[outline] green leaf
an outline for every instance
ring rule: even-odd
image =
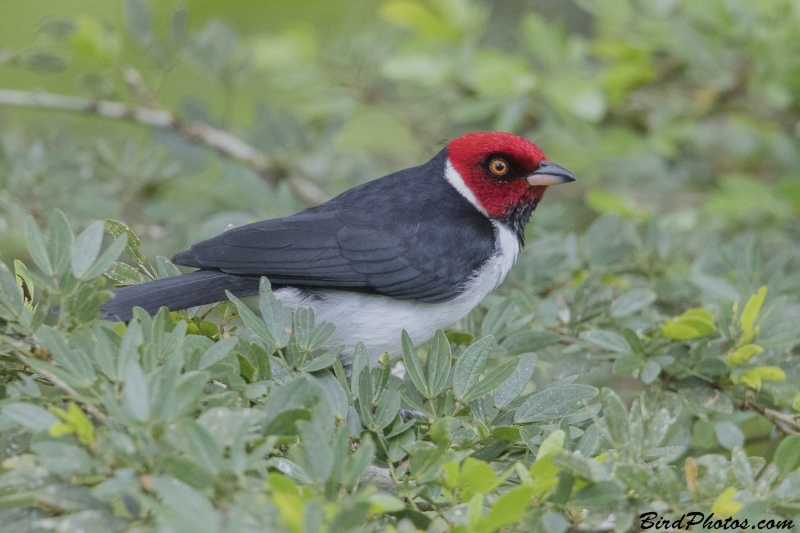
[[[617,333],[609,330],[596,329],[582,332],[579,334],[579,338],[605,349],[620,353],[625,353],[630,350],[629,346],[624,337]]]
[[[596,451],[599,444],[599,431],[596,424],[591,424],[584,432],[576,447],[576,451],[580,452],[585,457],[592,457]]]
[[[713,314],[707,310],[703,308],[694,308],[687,311],[680,315],[679,319],[689,319],[696,320],[707,323],[713,325],[714,319]]]
[[[103,235],[103,222],[97,221],[90,225],[78,236],[72,249],[71,258],[71,264],[73,272],[77,279],[82,279],[99,255],[102,243]],[[101,272],[105,270],[105,267]]]
[[[125,263],[115,262],[104,272],[105,276],[122,285],[131,285],[145,282],[149,280],[140,270]]]
[[[702,308],[695,308],[687,311],[671,322],[667,321],[661,329],[661,335],[667,338],[678,340],[687,340],[708,335],[715,331],[714,320],[713,315],[708,311]]]
[[[571,502],[576,508],[607,508],[623,497],[622,491],[617,483],[612,481],[600,481],[591,484],[576,492]]]
[[[558,334],[548,331],[532,330],[526,329],[511,333],[501,342],[501,346],[511,355],[516,355],[528,352],[534,352],[541,349],[559,342],[561,338]]]
[[[741,429],[735,423],[728,421],[717,421],[714,426],[715,431],[718,441],[722,447],[728,450],[732,450],[736,447],[740,447],[744,445],[745,440],[745,436]]]
[[[449,341],[442,330],[438,330],[428,345],[428,353],[426,373],[427,381],[427,390],[430,391],[431,396],[437,396],[443,392],[447,385],[451,367],[451,353]]]
[[[100,256],[91,266],[88,271],[84,274],[83,278],[88,280],[96,278],[106,272],[115,262],[122,252],[126,245],[127,236],[123,235],[122,237],[114,241]]]
[[[326,436],[314,422],[301,420],[296,423],[300,434],[300,446],[306,459],[305,463],[306,469],[313,477],[318,482],[323,482],[327,480],[330,475],[333,468],[333,455]]]
[[[657,379],[661,372],[662,368],[657,362],[653,361],[647,361],[640,371],[639,377],[643,383],[648,384],[653,383]]]
[[[276,349],[287,345],[292,332],[293,320],[291,310],[283,305],[272,293],[270,282],[266,277],[262,277],[259,286],[259,307],[266,327],[274,341],[273,342]]]
[[[7,417],[25,427],[35,432],[43,431],[48,429],[54,424],[58,422],[58,418],[48,411],[35,405],[28,403],[11,403],[2,408],[2,413]]]
[[[32,305],[35,297],[36,289],[35,284],[42,284],[42,288],[47,283],[42,283],[44,280],[32,274],[27,267],[22,261],[14,260],[14,277],[22,303],[27,307]]]
[[[15,321],[22,311],[23,305],[22,298],[16,282],[15,277],[5,264],[0,261],[0,317]]]
[[[64,213],[57,209],[53,211],[50,220],[50,232],[48,244],[48,251],[51,263],[55,272],[60,275],[66,271],[70,264],[71,251],[74,241],[74,237],[68,221]]]
[[[737,367],[747,362],[755,356],[763,352],[763,348],[761,346],[753,344],[746,344],[729,353],[726,359],[726,362],[731,369]]]
[[[139,363],[133,363],[128,368],[124,378],[123,403],[129,412],[139,421],[145,421],[149,418],[150,412],[148,386]]]
[[[256,343],[249,343],[249,347],[252,355],[251,362],[253,359],[258,370],[258,380],[272,380],[272,369],[269,355],[263,347]]]
[[[732,380],[735,383],[743,383],[759,391],[760,389],[762,381],[782,381],[786,380],[786,374],[781,368],[774,366],[765,366],[750,369],[738,376],[733,377]]]
[[[46,244],[43,236],[35,220],[32,216],[28,216],[25,225],[25,234],[28,250],[33,260],[41,271],[49,275],[53,275],[55,273],[51,264]]]
[[[233,295],[230,291],[226,291],[226,295],[229,300],[234,303],[241,318],[244,323],[251,331],[271,348],[275,348],[277,343],[267,327],[264,321],[255,315],[246,304]]]
[[[773,458],[773,463],[777,466],[782,477],[788,474],[792,471],[800,467],[800,435],[789,435],[782,439],[775,452]]]
[[[457,345],[462,345],[469,344],[473,342],[474,338],[471,334],[465,332],[459,331],[449,331],[445,333],[448,341]]]
[[[153,43],[154,37],[152,17],[148,4],[143,0],[128,0],[127,7],[127,26],[132,36],[139,46],[143,48],[147,48]]]
[[[499,409],[505,408],[522,393],[532,377],[537,357],[535,353],[524,353],[519,356],[519,360],[515,369],[511,375],[494,391],[493,397],[495,406]]]
[[[401,342],[403,358],[407,373],[414,385],[421,394],[429,398],[433,396],[427,387],[423,375],[421,362],[414,347],[411,338],[404,329],[401,334]]]
[[[306,505],[303,514],[302,523],[303,521],[303,529],[302,533],[315,533],[323,530],[323,526],[325,518],[324,510],[321,503],[316,500],[311,500]]]
[[[69,347],[65,338],[55,329],[49,326],[43,325],[37,330],[36,335],[39,339],[44,347],[48,349],[55,361],[62,367],[82,382],[86,387],[95,381],[96,376],[92,362],[88,355],[81,350],[74,350]]]
[[[749,459],[747,455],[741,447],[736,447],[732,450],[731,459],[732,466],[737,478],[744,488],[753,489],[755,484],[754,473]]]
[[[53,436],[58,436],[65,433],[74,433],[82,444],[87,445],[93,444],[95,440],[95,436],[94,427],[92,423],[86,416],[82,409],[75,402],[70,402],[67,411],[54,406],[50,406],[50,411],[61,419],[62,423],[54,425],[50,427],[50,434]]]
[[[753,339],[758,332],[758,328],[754,326],[757,317],[762,307],[767,294],[767,287],[763,286],[759,288],[758,292],[749,299],[742,313],[740,321],[743,333],[741,340],[741,344],[747,344],[751,343]]]
[[[569,527],[570,524],[566,517],[560,512],[548,511],[542,515],[541,523],[545,533],[565,533]]]
[[[700,330],[684,323],[675,322],[671,323],[667,322],[661,329],[661,335],[667,338],[675,340],[687,340],[703,336]]]
[[[501,301],[496,305],[489,309],[481,324],[481,328],[483,335],[494,335],[504,328],[509,321],[510,316],[514,312],[516,305],[512,299],[506,299]]]
[[[157,270],[159,279],[180,276],[181,274],[180,270],[168,259],[162,256],[157,256],[156,261]]]
[[[521,424],[561,417],[582,406],[584,402],[593,398],[600,392],[595,387],[584,385],[564,385],[545,389],[531,396],[517,409],[514,419],[514,423]]]
[[[738,501],[734,500],[737,491],[735,487],[727,487],[717,498],[712,505],[711,509],[712,513],[725,517],[733,516],[741,510],[744,504]]]
[[[339,380],[329,371],[318,371],[314,374],[314,378],[322,389],[334,414],[344,421],[347,417],[349,408],[349,401],[348,396]]]
[[[385,429],[396,417],[401,406],[401,401],[399,393],[394,389],[386,389],[378,401],[375,411],[374,418],[375,423],[374,428],[376,431]]]
[[[593,472],[591,460],[570,451],[565,451],[554,455],[551,459],[554,465],[558,467],[563,471],[568,472],[570,475],[590,481],[596,481],[595,476]]]
[[[466,395],[464,399],[465,402],[470,402],[492,392],[501,384],[513,374],[518,365],[517,361],[511,360],[497,368],[474,386]]]
[[[535,489],[530,486],[521,486],[507,492],[498,498],[485,517],[482,517],[472,529],[477,533],[491,533],[519,521],[523,513],[531,502]]]
[[[494,439],[498,440],[505,440],[511,442],[518,441],[522,439],[521,431],[519,427],[513,426],[498,426],[491,429],[491,435]]]
[[[467,500],[478,494],[488,492],[497,486],[498,482],[497,477],[493,469],[485,462],[471,457],[467,457],[459,469],[457,486],[461,489],[461,500]]]
[[[53,365],[37,359],[18,356],[24,363],[32,369],[40,373],[50,372],[66,383],[74,388],[79,388],[86,387],[87,385],[85,378],[76,376],[60,366]]]
[[[158,476],[152,482],[154,490],[171,512],[163,515],[166,522],[172,530],[180,532],[215,533],[221,529],[221,517],[214,508],[206,496],[187,485],[168,476]]]
[[[625,293],[612,303],[610,307],[610,313],[612,317],[618,318],[630,315],[642,309],[655,301],[657,297],[656,293],[649,289],[634,289]]]
[[[161,416],[162,420],[172,420],[192,409],[206,384],[209,378],[207,372],[197,371],[190,371],[182,375],[176,383],[172,400],[168,405],[164,407]]]
[[[627,409],[624,404],[615,391],[608,388],[603,388],[602,393],[602,403],[605,420],[611,442],[617,450],[623,450],[630,446],[630,432]]]
[[[65,476],[70,476],[76,474],[87,474],[91,472],[91,459],[88,453],[83,449],[76,446],[60,442],[50,442],[44,441],[31,444],[31,448],[36,454],[43,467],[53,473]]]
[[[363,369],[369,369],[370,364],[368,351],[362,342],[357,342],[354,352],[353,364],[351,368],[350,387],[351,391],[356,391],[358,389],[359,375]]]
[[[543,461],[547,457],[551,455],[564,450],[564,445],[566,438],[566,434],[563,430],[559,429],[549,434],[542,442],[536,454],[536,463]]]
[[[645,355],[644,349],[640,339],[636,332],[629,328],[623,328],[623,335],[634,353],[641,356]]]
[[[198,368],[199,370],[203,370],[222,360],[229,355],[239,341],[239,337],[231,336],[232,337],[222,339],[214,344],[205,351],[200,360]]]
[[[365,433],[361,440],[359,447],[350,457],[350,460],[342,479],[342,484],[346,487],[354,487],[360,480],[364,472],[372,462],[375,451],[375,446],[369,433]]]
[[[309,308],[299,307],[294,310],[293,321],[293,331],[298,346],[301,351],[309,351],[309,343],[310,337],[314,324],[314,315],[313,310]]]
[[[127,238],[125,249],[126,254],[136,263],[140,265],[144,265],[146,260],[145,256],[140,251],[140,241],[133,231],[126,225],[118,221],[110,219],[105,219],[105,230],[116,239],[125,234]]]
[[[371,375],[369,371],[362,371],[359,375],[357,386],[357,395],[362,423],[368,427],[374,426],[373,405],[373,392]]]
[[[643,356],[635,353],[624,353],[617,356],[612,367],[612,372],[617,375],[629,375],[636,370],[642,368],[644,361]]]
[[[492,336],[486,336],[473,344],[465,350],[456,363],[454,371],[453,386],[453,390],[456,398],[460,400],[464,400],[478,383],[479,378],[484,369],[488,359],[494,339]]]
[[[334,364],[335,360],[339,357],[341,350],[337,348],[332,348],[318,357],[315,358],[306,364],[302,369],[307,372],[315,372],[329,367]]]
[[[311,333],[308,344],[308,350],[313,351],[323,346],[328,341],[335,331],[335,325],[329,322],[323,321],[315,327]]]
[[[133,320],[128,324],[121,342],[119,350],[119,355],[117,359],[117,373],[116,378],[119,379],[126,375],[129,367],[140,362],[140,356],[138,349],[143,341],[143,333],[141,325],[138,320]]]

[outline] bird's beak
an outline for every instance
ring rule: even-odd
[[[536,170],[526,178],[530,186],[546,186],[555,185],[572,182],[577,180],[576,176],[566,169],[548,161],[543,161]]]

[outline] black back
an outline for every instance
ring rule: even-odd
[[[216,237],[193,245],[190,250],[178,254],[172,259],[177,264],[245,276],[267,276],[275,286],[286,285],[312,289],[326,287],[380,294],[399,299],[413,299],[431,303],[447,301],[458,295],[472,275],[493,254],[495,239],[492,223],[453,188],[445,179],[446,149],[426,164],[398,172],[351,189],[325,203],[285,218],[262,221],[230,230]]]

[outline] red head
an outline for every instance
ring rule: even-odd
[[[530,213],[542,198],[547,186],[576,180],[574,176],[563,168],[548,162],[542,151],[534,144],[522,137],[507,133],[499,132],[481,133],[467,134],[450,142],[447,149],[448,159],[466,186],[472,193],[482,209],[492,218],[506,218],[521,210],[527,212],[523,225],[527,222]]]

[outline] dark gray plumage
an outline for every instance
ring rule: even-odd
[[[258,294],[258,278],[267,276],[275,288],[285,286],[312,289],[328,288],[384,295],[399,300],[415,300],[428,303],[446,302],[460,294],[469,278],[493,255],[495,243],[493,224],[444,179],[446,154],[444,150],[426,164],[398,172],[354,188],[325,203],[288,217],[258,222],[230,230],[216,237],[196,244],[172,258],[176,264],[202,269],[187,275],[118,289],[115,298],[103,307],[104,316],[128,320],[133,306],[140,306],[153,313],[162,305],[174,310],[225,300],[225,289],[240,297]]]

